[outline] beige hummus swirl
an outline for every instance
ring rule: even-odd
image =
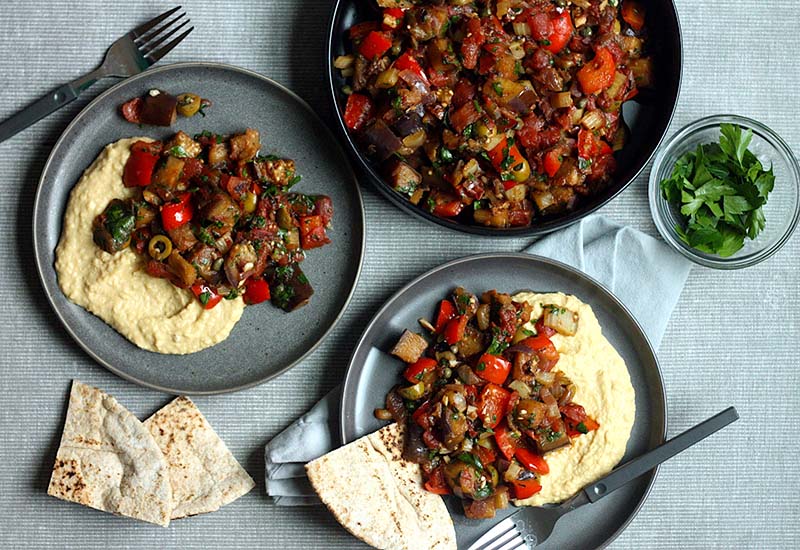
[[[542,490],[529,499],[514,501],[517,506],[536,506],[563,501],[612,470],[624,455],[635,417],[635,395],[628,371],[622,358],[602,334],[599,323],[591,308],[575,297],[559,293],[545,294],[519,293],[512,298],[518,302],[528,302],[534,306],[532,319],[537,319],[542,312],[542,305],[555,304],[579,313],[578,331],[574,336],[554,335],[551,339],[561,355],[555,370],[561,370],[577,387],[573,402],[583,405],[588,415],[599,423],[599,429],[575,438],[570,446],[560,448],[545,455],[551,472],[541,477]]]
[[[134,193],[122,184],[122,175],[131,143],[143,138],[130,138],[108,145],[86,171],[71,193],[65,215],[61,238],[56,250],[56,270],[60,287],[69,299],[102,319],[134,344],[148,351],[171,354],[186,354],[202,350],[224,340],[241,317],[244,307],[243,299],[223,300],[213,309],[205,310],[188,290],[179,289],[166,280],[152,277],[145,272],[145,259],[128,249],[112,255],[100,249],[92,240],[92,223],[113,198],[126,199]]]

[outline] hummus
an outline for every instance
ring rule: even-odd
[[[601,333],[601,328],[591,308],[575,297],[559,293],[545,294],[519,293],[512,298],[517,302],[527,302],[533,305],[532,319],[537,319],[542,314],[542,305],[552,304],[570,309],[579,314],[578,329],[574,336],[555,335],[550,338],[561,356],[554,370],[560,370],[576,384],[574,402],[583,405],[588,415],[599,423],[599,428],[574,439],[571,445],[550,452],[545,455],[550,471],[540,479],[542,490],[529,499],[513,501],[518,506],[536,506],[563,501],[612,470],[624,455],[635,417],[635,395],[628,371],[622,358]]]
[[[148,351],[172,354],[186,354],[202,350],[224,340],[241,317],[244,307],[243,299],[223,300],[213,309],[205,310],[188,290],[177,288],[168,281],[150,276],[145,271],[146,260],[128,248],[113,255],[103,251],[92,240],[92,223],[113,198],[126,199],[134,193],[122,184],[122,175],[131,144],[141,138],[130,138],[108,145],[87,170],[71,193],[65,215],[61,238],[56,250],[56,270],[60,287],[69,299],[102,319],[134,344]]]

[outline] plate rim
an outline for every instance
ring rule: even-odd
[[[423,280],[437,273],[461,264],[488,259],[520,259],[547,264],[591,283],[612,302],[622,309],[640,333],[652,357],[658,377],[660,390],[663,397],[661,411],[663,419],[663,433],[659,433],[662,444],[666,439],[668,428],[668,413],[667,394],[662,371],[656,350],[639,322],[627,307],[614,294],[595,278],[568,264],[540,255],[521,252],[488,252],[460,257],[437,266],[423,273],[404,285],[385,301],[368,322],[357,342],[350,357],[342,386],[338,427],[342,443],[347,445],[347,430],[346,405],[355,397],[354,364],[357,354],[364,344],[367,334],[372,330],[378,319],[400,296]],[[660,471],[661,464],[652,469],[652,475],[641,497],[631,513],[621,525],[605,540],[595,547],[601,549],[606,547],[619,537],[635,518],[649,497]]]
[[[361,277],[366,249],[366,216],[364,202],[358,179],[349,158],[328,126],[306,101],[289,88],[271,78],[246,68],[219,62],[194,61],[174,63],[151,68],[133,76],[121,80],[102,92],[85,106],[66,127],[52,147],[38,180],[33,205],[31,228],[33,239],[34,261],[41,286],[50,306],[69,335],[93,360],[117,376],[144,387],[175,395],[192,395],[196,396],[215,395],[237,392],[255,387],[276,378],[299,364],[313,353],[334,330],[349,307]],[[123,86],[146,78],[154,74],[184,69],[196,70],[209,68],[238,73],[261,81],[291,98],[319,124],[336,151],[345,161],[344,166],[354,188],[360,216],[361,234],[357,267],[351,288],[344,302],[333,321],[318,340],[295,360],[266,376],[261,376],[250,382],[220,389],[183,391],[179,388],[149,382],[126,372],[99,357],[83,339],[66,321],[53,296],[55,290],[48,287],[45,278],[45,268],[55,269],[53,265],[43,266],[43,257],[47,252],[40,241],[37,232],[40,222],[40,214],[44,183],[56,155],[77,125],[104,100]]]

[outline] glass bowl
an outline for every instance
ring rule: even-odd
[[[766,259],[775,253],[788,241],[800,218],[800,167],[793,153],[784,140],[766,126],[754,120],[734,115],[715,115],[698,120],[683,128],[665,142],[656,154],[649,181],[649,200],[651,212],[656,226],[663,239],[677,251],[697,264],[716,269],[737,269],[752,266]],[[693,248],[681,240],[675,227],[683,222],[678,208],[662,197],[659,182],[669,177],[678,158],[685,153],[694,149],[700,144],[719,142],[721,123],[731,123],[753,131],[753,140],[748,148],[761,162],[765,168],[773,165],[775,176],[775,186],[763,208],[766,221],[765,227],[755,240],[745,239],[743,248],[729,257],[706,253]]]

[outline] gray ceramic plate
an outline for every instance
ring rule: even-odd
[[[284,87],[256,73],[225,65],[205,63],[188,63],[160,67],[124,81],[105,92],[86,107],[67,128],[55,146],[45,166],[35,200],[33,222],[35,255],[40,276],[49,300],[69,333],[92,357],[118,375],[135,382],[170,393],[207,394],[239,390],[266,381],[293,366],[314,350],[337,322],[349,302],[359,277],[364,249],[364,214],[361,194],[349,163],[327,128],[304,101]],[[158,354],[138,349],[103,321],[67,300],[58,285],[53,256],[61,233],[63,215],[71,189],[105,145],[121,138],[142,135],[162,139],[181,129],[192,135],[206,129],[223,134],[241,131],[250,126],[259,129],[262,135],[262,153],[274,153],[295,159],[302,178],[298,191],[331,195],[335,211],[330,237],[334,244],[310,252],[302,267],[316,290],[308,306],[288,314],[268,304],[248,308],[226,341],[203,351],[183,356]],[[126,122],[118,114],[118,105],[155,87],[175,93],[192,92],[213,100],[206,117],[180,118],[173,128],[139,127]]]
[[[636,456],[663,442],[666,434],[666,404],[661,375],[655,354],[638,323],[618,300],[598,283],[577,270],[555,261],[531,255],[502,253],[472,256],[447,263],[417,278],[394,295],[375,315],[355,349],[344,384],[341,423],[343,441],[347,443],[384,425],[373,417],[374,409],[382,406],[385,395],[399,380],[401,363],[387,353],[404,328],[418,330],[419,317],[432,317],[437,303],[457,285],[476,293],[491,289],[510,292],[527,289],[544,292],[559,291],[574,295],[591,305],[600,322],[604,334],[625,360],[636,392],[636,418],[624,461]],[[581,549],[602,547],[610,543],[634,517],[649,492],[657,473],[653,471],[594,504],[584,506],[562,520],[546,543],[536,548]],[[447,503],[455,524],[459,548],[466,548],[498,521],[517,510],[513,506],[493,520],[474,521],[464,518],[459,500],[448,496]]]

